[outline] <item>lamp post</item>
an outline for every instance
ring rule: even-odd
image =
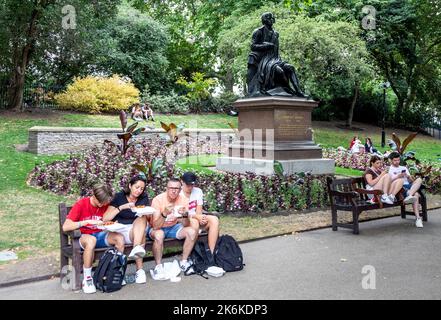
[[[389,82],[385,82],[380,84],[380,88],[384,89],[383,90],[383,106],[382,125],[382,132],[381,147],[384,148],[385,146],[385,126],[386,108],[386,90],[390,87],[390,83]]]

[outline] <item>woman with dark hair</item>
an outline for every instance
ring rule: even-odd
[[[136,283],[146,283],[146,275],[143,269],[143,258],[146,253],[144,247],[146,239],[147,221],[146,216],[137,217],[135,211],[134,213],[131,209],[136,206],[149,206],[149,200],[147,195],[145,192],[146,182],[146,178],[140,174],[131,179],[127,186],[123,190],[116,194],[112,201],[111,201],[108,209],[104,215],[103,221],[117,221],[122,224],[127,225],[125,229],[117,232],[123,235],[125,244],[133,244],[133,249],[129,255],[129,259],[135,259],[137,270],[135,275]]]
[[[395,182],[391,184],[391,180],[389,174],[385,171],[381,169],[382,165],[382,161],[380,157],[375,155],[370,158],[369,164],[369,168],[367,168],[364,174],[364,178],[366,182],[366,190],[382,190],[383,194],[381,197],[381,202],[389,204],[393,204],[396,199],[396,194],[401,190],[402,184],[400,186],[399,182]]]
[[[367,137],[365,143],[365,151],[368,153],[372,153],[376,154],[378,149],[374,148],[372,141],[370,137]]]

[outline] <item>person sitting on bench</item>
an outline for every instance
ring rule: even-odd
[[[383,163],[380,157],[376,156],[372,156],[369,163],[370,167],[365,170],[364,177],[366,181],[366,190],[382,190],[383,194],[381,197],[381,202],[389,204],[393,204],[396,200],[396,196],[401,189],[403,185],[403,180],[395,180],[392,184],[390,176],[387,172],[381,169]],[[370,201],[373,202],[374,198]]]
[[[421,228],[423,227],[422,219],[419,213],[419,198],[420,196],[418,192],[422,184],[422,178],[413,179],[410,174],[408,168],[404,166],[400,166],[400,162],[401,158],[399,152],[392,152],[389,157],[391,164],[389,169],[389,173],[392,182],[398,180],[403,180],[403,187],[406,191],[406,197],[404,200],[405,203],[412,203],[415,216],[416,216],[416,227]]]
[[[117,193],[111,202],[107,211],[105,212],[103,220],[105,221],[117,221],[117,222],[125,225],[125,229],[117,232],[123,235],[125,244],[133,245],[133,249],[127,258],[135,260],[136,265],[135,282],[141,284],[146,283],[146,275],[143,269],[143,258],[146,253],[144,246],[146,241],[147,221],[146,216],[137,217],[135,212],[130,209],[136,206],[149,206],[150,203],[147,195],[145,192],[146,180],[145,176],[138,175],[133,177],[123,191]]]
[[[171,178],[167,184],[167,190],[154,198],[151,205],[157,212],[150,216],[148,235],[154,242],[153,247],[153,254],[156,262],[156,266],[153,271],[154,278],[159,280],[165,278],[164,270],[162,264],[163,244],[164,238],[172,238],[180,240],[185,238],[180,266],[182,271],[186,271],[191,265],[187,260],[190,255],[197,240],[198,234],[196,231],[199,226],[198,221],[188,217],[178,218],[177,215],[185,215],[188,211],[188,206],[189,200],[180,193],[182,186],[180,179]]]
[[[92,264],[94,260],[94,252],[95,248],[104,248],[113,245],[120,252],[124,252],[124,239],[121,234],[112,232],[105,232],[96,227],[103,224],[103,216],[106,211],[113,196],[112,190],[107,185],[95,185],[93,188],[93,195],[79,200],[75,203],[68,215],[62,227],[64,232],[68,232],[80,229],[82,235],[79,241],[81,247],[84,251],[83,256],[83,269],[84,279],[82,285],[83,293],[95,293],[96,291],[92,276]]]
[[[183,186],[181,193],[183,195],[189,199],[189,216],[194,218],[199,222],[197,230],[199,233],[199,229],[205,229],[208,234],[208,245],[212,253],[214,253],[215,248],[219,234],[219,220],[217,216],[211,215],[206,215],[202,213],[203,199],[203,193],[201,189],[195,186],[197,182],[197,177],[194,173],[190,172],[185,172],[181,179]]]

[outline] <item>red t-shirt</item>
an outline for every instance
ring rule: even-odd
[[[86,220],[102,220],[104,213],[108,210],[108,205],[101,207],[102,208],[92,206],[90,202],[90,196],[85,198],[81,199],[75,203],[68,215],[67,218],[75,222],[78,222]],[[87,225],[80,228],[81,234],[91,234],[103,231],[94,225]]]

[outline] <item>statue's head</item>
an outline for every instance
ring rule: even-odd
[[[261,17],[262,23],[263,24],[271,27],[275,22],[275,18],[273,14],[270,12],[265,12],[267,13],[263,13]]]

